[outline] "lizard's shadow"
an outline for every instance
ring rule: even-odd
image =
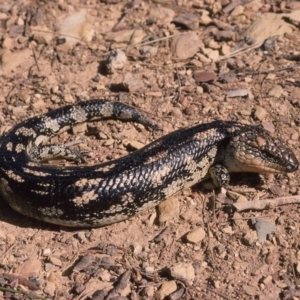
[[[43,230],[60,231],[61,226],[56,225],[43,222],[26,216],[19,213],[9,206],[9,205],[1,195],[0,196],[0,204],[1,208],[0,213],[0,221],[16,226],[22,228],[34,228]],[[68,227],[63,227],[64,229]]]
[[[242,172],[244,173],[231,173],[230,175],[229,190],[231,186],[233,189],[236,188],[240,187],[257,188],[263,183],[259,173],[248,173]],[[198,183],[192,187],[192,191],[199,192],[199,191],[204,194],[210,193],[211,191],[204,188],[203,182],[200,182]],[[210,179],[206,180],[210,182]]]

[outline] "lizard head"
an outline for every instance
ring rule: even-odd
[[[281,140],[273,137],[266,131],[260,127],[243,125],[240,129],[235,131],[227,149],[229,154],[225,158],[227,166],[231,172],[251,172],[274,173],[288,173],[298,170],[299,163],[295,155],[289,147]]]

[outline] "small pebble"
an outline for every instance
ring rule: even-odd
[[[191,13],[181,13],[173,19],[173,22],[186,28],[192,30],[196,30],[199,26],[199,19],[198,15]]]
[[[269,275],[265,277],[262,282],[266,285],[272,282],[272,278],[273,279],[271,275]]]
[[[228,98],[240,97],[244,97],[248,96],[249,92],[249,90],[247,89],[239,89],[237,90],[233,90],[228,92],[227,95]]]
[[[114,73],[118,70],[122,70],[125,66],[127,62],[127,58],[125,53],[121,50],[120,49],[116,49],[111,52],[106,62],[106,67],[108,72],[110,73]]]
[[[55,268],[53,264],[51,263],[47,263],[47,261],[44,265],[44,269],[46,272],[50,272],[51,271]]]
[[[55,283],[53,282],[49,282],[49,281],[46,283],[46,287],[44,288],[44,292],[49,295],[52,296],[54,296],[56,288]]]
[[[192,243],[198,243],[203,240],[205,236],[205,232],[203,228],[200,227],[188,232],[185,236],[186,241]]]
[[[136,255],[140,254],[142,251],[142,246],[139,244],[136,243],[132,245],[133,249],[133,253]]]
[[[258,240],[261,242],[265,241],[267,237],[267,235],[272,233],[277,230],[275,224],[272,223],[264,219],[260,218],[253,218],[252,220],[251,218],[251,222],[255,227],[255,229],[257,233]]]
[[[296,266],[296,270],[298,273],[299,275],[300,273],[300,262],[298,261]]]
[[[211,82],[216,81],[218,78],[217,74],[214,72],[209,72],[203,71],[205,72],[195,72],[194,74],[194,78],[196,82],[196,83]]]
[[[162,283],[162,284],[159,289],[155,295],[155,299],[161,300],[168,296],[169,295],[176,291],[177,287],[177,285],[175,281],[169,281]]]
[[[62,264],[61,260],[55,257],[50,257],[49,259],[50,263],[56,266],[62,266]]]
[[[133,149],[137,150],[143,148],[145,145],[142,143],[135,140],[133,141],[131,141],[126,145],[132,148]]]
[[[257,119],[261,121],[265,119],[267,115],[267,111],[262,107],[261,106],[257,106],[254,115],[256,118]]]
[[[282,95],[284,91],[282,87],[279,85],[275,85],[268,93],[269,96],[272,96],[278,98]]]
[[[250,246],[257,241],[257,235],[256,231],[252,230],[249,231],[249,232],[244,235],[243,239],[242,239],[245,245]]]
[[[140,53],[142,55],[148,57],[152,57],[156,56],[157,52],[158,52],[158,48],[156,47],[151,46],[147,45],[142,47],[141,46]]]
[[[45,248],[43,251],[43,256],[49,256],[52,252],[49,248]]]
[[[146,266],[148,267],[145,267],[145,271],[148,273],[153,273],[154,271],[154,267],[150,266]]]
[[[83,242],[82,241],[86,240],[86,237],[85,232],[81,232],[83,231],[77,233],[77,237],[79,240],[79,241]]]
[[[192,264],[186,263],[177,263],[169,268],[169,269],[171,276],[175,278],[176,279],[186,281],[191,284],[192,284],[194,279],[195,279],[195,275],[194,266],[193,268]]]
[[[179,204],[178,199],[174,197],[171,197],[162,202],[157,206],[157,212],[158,216],[157,218],[159,223],[162,223],[167,221],[178,215],[179,211]]]

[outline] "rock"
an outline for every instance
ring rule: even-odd
[[[166,7],[160,6],[159,9],[155,8],[151,9],[149,13],[149,18],[150,18],[159,22],[158,23],[168,24],[174,19],[175,15],[175,11],[171,9]]]
[[[142,295],[146,297],[146,299],[153,299],[154,297],[154,286],[149,286],[145,287],[142,291]]]
[[[16,239],[15,235],[14,235],[10,233],[9,232],[6,236],[6,242],[9,246],[10,245],[14,244]]]
[[[132,245],[133,251],[133,252],[135,255],[139,255],[142,251],[143,249],[141,245],[137,243],[136,243]]]
[[[240,89],[236,90],[233,90],[228,92],[226,96],[229,98],[240,97],[244,97],[248,96],[250,91],[247,89]]]
[[[198,51],[201,45],[201,44],[196,33],[194,32],[189,32],[179,36],[173,40],[172,47],[173,53],[180,59],[186,59],[194,56]]]
[[[125,53],[121,50],[120,49],[116,49],[111,52],[106,62],[106,66],[107,70],[109,73],[113,73],[117,70],[122,70],[125,66],[127,62],[127,58]]]
[[[224,83],[228,83],[233,82],[236,78],[236,74],[234,72],[230,71],[226,73],[223,73],[219,74],[219,81]]]
[[[154,267],[152,266],[147,266],[146,268],[145,266],[145,271],[148,273],[154,273]]]
[[[15,39],[8,37],[7,37],[3,40],[2,44],[2,48],[11,50],[12,49],[15,47]]]
[[[218,78],[217,74],[214,72],[195,72],[194,74],[194,78],[196,82],[196,83],[211,82],[216,81]]]
[[[197,53],[197,57],[198,56],[200,61],[203,63],[210,63],[211,62],[209,58],[208,58],[204,55],[200,53]]]
[[[110,146],[114,144],[115,140],[113,139],[109,139],[107,140],[102,144],[107,147],[108,146]]]
[[[181,119],[182,117],[182,113],[180,108],[176,107],[172,107],[170,110],[170,114],[178,119]]]
[[[108,41],[112,41],[118,43],[127,43],[131,42],[132,44],[136,44],[142,42],[143,38],[147,35],[146,34],[143,30],[139,29],[124,29],[126,30],[113,31],[109,32],[106,36],[106,38]]]
[[[22,274],[22,276],[28,277],[33,276],[38,277],[42,267],[41,261],[38,259],[33,258],[26,261],[16,268],[15,271],[18,274]]]
[[[207,11],[203,11],[202,14],[199,19],[199,23],[202,25],[210,25],[208,24],[212,23],[212,19],[209,16],[209,12]]]
[[[244,6],[242,5],[238,5],[238,7],[237,5],[231,13],[231,16],[235,17],[236,16],[241,15],[244,11]]]
[[[264,41],[262,46],[261,46],[264,51],[272,52],[274,51],[276,46],[276,42],[275,38],[271,37],[268,38]]]
[[[216,289],[219,289],[220,287],[220,281],[218,280],[213,280],[213,284]]]
[[[208,48],[215,50],[217,50],[221,48],[221,47],[220,43],[217,42],[213,40],[211,40],[208,45]]]
[[[119,300],[125,300],[129,299],[129,295],[131,292],[131,285],[129,282],[120,293],[120,296]],[[112,299],[114,298],[116,300],[118,299],[118,296],[117,299],[114,297],[110,299]]]
[[[222,232],[230,235],[234,234],[234,231],[231,226],[227,226],[223,228],[222,227]]]
[[[263,121],[262,124],[263,128],[271,133],[274,133],[275,132],[275,128],[273,124],[272,123],[267,121]]]
[[[40,100],[37,100],[32,103],[32,107],[34,107],[36,109],[40,109],[44,107],[45,107],[45,101],[42,99],[38,99]]]
[[[253,0],[249,2],[244,4],[243,5],[246,10],[251,10],[255,12],[257,12],[263,5],[262,1],[260,0]]]
[[[20,92],[16,94],[20,101],[22,101],[26,103],[29,103],[30,101],[30,94],[28,90],[24,90],[20,91]]]
[[[103,281],[109,282],[110,281],[112,276],[111,275],[109,272],[110,271],[104,270],[101,272],[100,279]]]
[[[221,47],[221,54],[223,55],[227,55],[231,53],[231,47],[229,45],[225,44],[224,43]]]
[[[195,274],[194,267],[191,265],[193,264],[185,263],[177,263],[169,268],[170,274],[170,275],[176,279],[186,281],[190,284],[192,284],[194,279],[195,279]]]
[[[261,218],[254,218],[250,220],[252,221],[251,222],[255,227],[255,229],[257,233],[258,240],[261,242],[265,241],[267,237],[267,235],[272,233],[272,232],[276,231],[276,227],[275,224],[273,224]]]
[[[80,258],[80,259],[76,264],[73,269],[74,272],[81,272],[79,271],[83,270],[94,263],[95,261],[94,255],[91,253],[89,253],[84,256]]]
[[[48,27],[44,26],[31,26],[30,29],[33,34],[32,34],[31,38],[38,44],[43,44],[48,45],[51,41],[53,38],[53,34],[51,30]]]
[[[282,95],[284,91],[282,87],[280,85],[276,85],[270,89],[268,93],[268,95],[274,97],[278,98]]]
[[[213,50],[211,51],[207,54],[208,58],[212,60],[213,61],[217,61],[219,58],[219,51],[217,50]]]
[[[237,203],[242,202],[247,202],[248,200],[244,195],[231,191],[227,191],[227,195],[235,202]]]
[[[174,18],[173,21],[174,23],[185,27],[188,29],[192,30],[196,30],[199,26],[199,20],[197,15],[190,13],[182,13]]]
[[[188,232],[185,236],[185,240],[188,242],[193,243],[197,243],[201,242],[204,238],[205,236],[205,232],[203,228],[200,227]]]
[[[143,148],[145,145],[142,143],[135,140],[131,141],[126,145],[136,150]]]
[[[87,123],[81,123],[79,124],[74,125],[76,126],[72,126],[72,134],[76,134],[75,135],[79,133],[82,133],[87,131]]]
[[[291,89],[291,97],[294,98],[300,99],[300,88],[298,87],[294,87],[292,88]]]
[[[245,245],[250,246],[257,241],[257,235],[256,231],[252,230],[249,231],[249,232],[244,235],[243,239],[242,239]]]
[[[0,240],[5,241],[6,237],[5,233],[1,230],[0,231]],[[300,253],[300,252],[299,251],[299,253]]]
[[[26,109],[27,111],[28,106],[16,106],[18,107],[13,107],[12,111],[14,116],[18,116],[27,114],[26,113]]]
[[[77,237],[80,242],[82,242],[86,240],[86,237],[85,232],[81,231],[77,233]]]
[[[262,121],[266,118],[267,114],[267,112],[263,107],[259,106],[257,106],[256,109],[254,116],[259,120]]]
[[[300,262],[297,262],[296,269],[296,270],[298,273],[299,275],[300,273]]]
[[[258,288],[253,286],[247,285],[243,285],[243,289],[246,294],[250,296],[255,296],[257,293],[258,292]]]
[[[50,257],[49,259],[50,263],[51,263],[56,266],[60,266],[58,267],[62,266],[62,264],[61,260],[55,257]]]
[[[18,72],[21,68],[24,69],[31,67],[36,64],[35,63],[33,57],[32,50],[30,49],[25,49],[20,51],[16,51],[12,53],[10,50],[6,49],[2,49],[1,51],[0,49],[0,66],[1,66],[0,70],[0,75],[5,74],[5,76],[9,77],[14,76],[14,74]]]
[[[230,30],[220,30],[222,31],[218,31],[215,33],[215,37],[217,41],[230,41],[235,40],[236,36],[236,33],[234,31]]]
[[[44,265],[44,269],[46,272],[50,272],[51,271],[55,268],[53,264],[49,263],[46,262]]]
[[[162,283],[162,284],[159,289],[155,294],[155,299],[160,300],[162,300],[169,295],[176,291],[177,287],[177,285],[175,281],[169,281]]]
[[[240,110],[240,114],[243,116],[251,116],[252,112],[248,110]]]
[[[203,92],[203,87],[199,86],[197,86],[196,91],[197,95],[202,95],[204,91]]]
[[[222,3],[221,1],[217,1],[213,3],[212,6],[212,11],[213,15],[215,15],[221,11],[222,9]]]
[[[43,255],[44,256],[48,256],[52,253],[51,249],[47,248],[43,249],[43,253],[42,251]]]
[[[145,89],[144,83],[143,80],[142,80],[138,78],[134,78],[132,74],[133,73],[127,73],[122,83],[125,89],[126,88],[130,93],[139,92],[140,92]]]
[[[119,3],[119,0],[103,0],[99,1],[107,4],[115,4]]]
[[[44,292],[49,295],[53,297],[55,293],[56,287],[54,282],[47,281],[49,282],[46,283],[46,287],[44,288]]]
[[[266,257],[265,262],[266,264],[271,265],[275,262],[273,261],[278,261],[278,253],[276,251],[272,250],[270,250]]]
[[[158,48],[156,47],[151,46],[147,45],[146,45],[140,48],[140,54],[146,57],[152,57],[156,56],[157,52],[158,52]]]
[[[60,28],[60,33],[62,37],[66,39],[66,43],[70,45],[77,43],[82,40],[89,42],[91,41],[94,34],[94,30],[92,24],[88,22],[88,10],[84,9],[83,9],[78,12],[74,14],[69,16],[64,19]]]
[[[161,223],[166,222],[166,221],[171,219],[175,216],[179,214],[179,204],[178,199],[174,197],[171,197],[162,202],[157,206],[157,212],[158,216],[157,219],[159,223]]]
[[[163,97],[163,93],[160,91],[148,91],[144,94],[148,97]]]
[[[269,275],[265,277],[262,282],[266,285],[272,282],[273,279],[271,275]]]
[[[4,20],[8,18],[8,15],[6,13],[2,12],[0,12],[0,20]]]

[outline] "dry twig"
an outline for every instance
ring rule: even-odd
[[[296,195],[298,196],[282,197],[278,197],[280,198],[262,200],[245,202],[235,203],[233,205],[238,212],[248,210],[261,210],[273,208],[284,205],[300,203],[300,195]]]

